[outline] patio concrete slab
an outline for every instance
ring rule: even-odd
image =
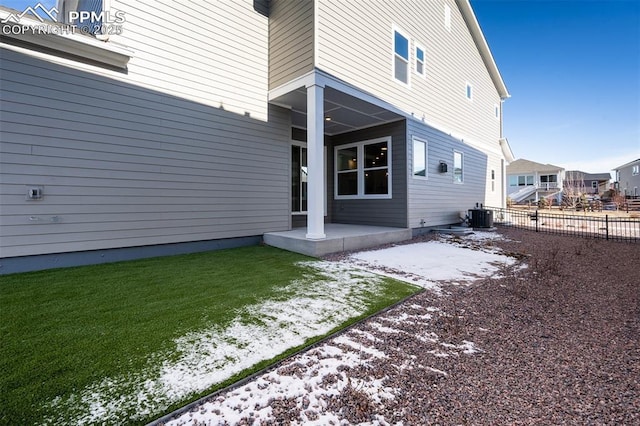
[[[412,238],[412,231],[408,228],[401,228],[343,224],[325,224],[326,239],[312,240],[306,238],[306,227],[286,231],[266,233],[263,237],[265,244],[314,257],[319,257],[327,254],[374,247],[380,245],[408,240]]]

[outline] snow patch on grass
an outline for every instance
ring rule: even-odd
[[[372,294],[382,291],[382,278],[372,273],[353,269],[351,265],[313,261],[300,264],[310,268],[314,273],[283,288],[283,300],[267,300],[238,313],[237,318],[226,328],[215,327],[190,333],[175,340],[175,352],[153,355],[145,372],[129,376],[107,378],[65,399],[58,398],[50,403],[53,411],[61,413],[61,418],[51,419],[53,423],[66,422],[76,424],[107,423],[120,423],[128,419],[142,418],[166,409],[172,404],[224,381],[262,361],[271,359],[294,347],[302,345],[310,338],[325,334],[346,321],[363,313]],[[381,356],[375,350],[368,350],[370,356]],[[68,413],[80,413],[72,418],[68,417]],[[342,343],[352,344],[343,338]]]

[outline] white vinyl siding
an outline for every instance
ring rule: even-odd
[[[271,0],[269,15],[269,87],[274,88],[306,73],[313,69],[314,42],[313,33],[313,0]]]
[[[492,111],[493,105],[500,102],[500,97],[456,2],[452,0],[443,1],[451,8],[451,33],[443,26],[443,2],[428,1],[404,2],[400,8],[397,2],[375,2],[375,8],[367,2],[349,2],[338,0],[320,0],[317,7],[318,15],[316,67],[389,103],[433,127],[454,135],[468,143],[484,149],[499,151],[500,120],[494,120],[488,111]],[[393,55],[393,34],[397,29],[410,40],[410,56],[414,55],[414,43],[425,44],[425,63],[428,67],[427,78],[412,78],[409,90],[394,78]],[[464,95],[466,81],[473,83],[473,102],[469,102]],[[359,16],[356,21],[351,16]],[[416,60],[411,57],[410,64]]]
[[[267,104],[268,65],[267,61],[268,19],[254,11],[251,2],[222,1],[196,12],[153,1],[112,1],[112,7],[126,12],[127,28],[117,40],[136,51],[125,74],[15,47],[2,48],[2,134],[0,168],[2,257],[149,245],[259,235],[265,232],[289,229],[290,216],[290,180],[289,111]],[[44,195],[41,200],[25,201],[28,186],[42,186]],[[183,25],[158,25],[178,21]]]

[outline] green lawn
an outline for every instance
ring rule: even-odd
[[[337,289],[343,290],[344,273],[331,276],[310,266],[308,257],[264,246],[256,246],[212,252],[11,275],[0,277],[0,424],[85,423],[105,423],[105,418],[86,416],[90,403],[82,401],[85,395],[102,393],[102,406],[117,405],[125,408],[112,408],[120,414],[107,415],[107,422],[143,424],[185,403],[250,373],[301,346],[294,342],[293,346],[248,366],[238,363],[240,369],[218,383],[175,399],[150,392],[144,411],[134,400],[146,381],[157,387],[157,377],[174,362],[183,363],[186,350],[178,342],[202,338],[202,331],[211,341],[227,344],[236,338],[223,336],[239,324],[245,327],[264,327],[267,322],[277,323],[279,328],[291,326],[270,317],[269,309],[279,303],[293,312],[306,309],[307,299],[330,297]],[[348,318],[339,316],[341,309],[334,309],[338,323],[331,323],[334,313],[323,313],[319,323],[328,322],[332,330],[343,327],[416,292],[417,288],[389,279],[355,274],[343,302],[355,310]],[[326,330],[319,335],[305,337],[303,344],[308,344],[327,334]],[[266,328],[257,330],[261,334],[272,333]],[[249,346],[251,341],[237,344]],[[231,363],[234,356],[226,355]]]

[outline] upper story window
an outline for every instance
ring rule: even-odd
[[[451,31],[451,8],[447,5],[445,3],[444,8],[444,24],[445,28],[449,31]]]
[[[454,151],[454,159],[453,163],[454,167],[453,174],[454,183],[463,183],[463,152]]]
[[[420,46],[416,46],[415,52],[416,56],[416,66],[415,70],[417,74],[423,77],[425,76],[425,53],[424,49]]]
[[[633,176],[640,174],[640,165],[635,165],[633,166],[632,167],[632,175],[635,175]]]
[[[391,169],[390,160],[391,138],[388,137],[339,146],[335,148],[335,198],[339,199],[368,198],[391,198]]]
[[[58,22],[65,24],[73,25],[78,28],[80,32],[87,34],[96,35],[102,34],[102,28],[104,17],[104,0],[58,0]]]
[[[471,101],[472,99],[473,101],[473,88],[471,84],[470,83],[466,83],[466,90],[465,88],[466,98]]]
[[[405,84],[409,84],[409,38],[400,33],[398,30],[394,30],[394,57],[393,61],[394,73],[394,78],[399,81]]]
[[[427,141],[413,137],[413,177],[420,177],[427,178]]]
[[[498,104],[494,104],[494,115],[496,119],[499,119],[500,117],[500,109]]]

